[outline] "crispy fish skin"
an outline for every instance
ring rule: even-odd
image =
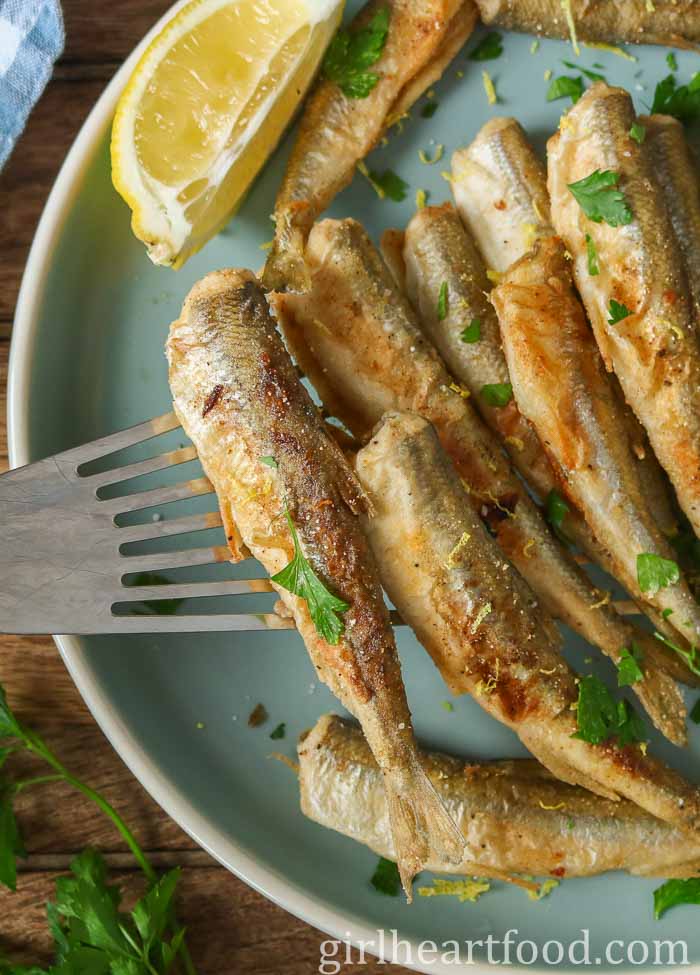
[[[280,338],[259,283],[250,272],[231,270],[210,274],[191,289],[179,319],[172,324],[167,349],[174,406],[216,490],[226,525],[236,524],[248,549],[272,575],[286,566],[294,555],[293,540],[283,513],[290,513],[307,558],[328,588],[351,607],[343,614],[344,630],[336,646],[326,642],[316,630],[306,600],[275,586],[294,618],[319,675],[361,723],[384,777],[402,876],[406,889],[434,846],[453,859],[462,857],[461,839],[420,767],[394,638],[373,559],[356,516],[367,507],[366,496],[301,383]],[[265,456],[274,456],[278,467],[273,470],[261,463]]]
[[[528,251],[537,238],[551,233],[549,200],[545,167],[532,148],[521,125],[514,118],[496,117],[485,124],[469,146],[455,151],[451,164],[451,187],[460,218],[476,242],[489,270],[498,274],[505,272],[511,264]]]
[[[561,240],[555,237],[540,241],[531,252],[514,265],[491,295],[498,314],[506,357],[518,403],[536,429],[560,475],[566,493],[582,512],[596,535],[612,555],[615,575],[638,601],[650,603],[658,612],[670,611],[669,621],[688,642],[697,643],[700,636],[700,610],[683,578],[653,594],[642,592],[637,581],[637,556],[643,552],[674,560],[674,553],[649,508],[627,433],[627,426],[574,287]]]
[[[695,48],[700,41],[700,11],[696,0],[656,0],[650,5],[641,0],[617,0],[613,3],[608,0],[571,0],[571,12],[579,39],[588,42],[664,44],[683,48]],[[560,0],[477,0],[483,21],[487,24],[496,24],[506,29],[565,39],[569,37],[569,27]]]
[[[455,384],[433,347],[421,332],[414,314],[362,227],[354,220],[325,220],[313,227],[306,254],[313,284],[309,294],[277,296],[276,305],[286,338],[304,374],[310,378],[329,413],[340,418],[360,441],[366,441],[385,411],[408,410],[422,414],[434,424],[444,446],[503,549],[551,613],[615,659],[632,640],[643,645],[659,643],[619,617],[547,527],[541,515],[488,430],[465,398],[467,391]],[[680,744],[686,740],[683,726],[672,709],[663,723],[664,733]],[[670,666],[683,673],[687,671],[679,657],[669,650]]]
[[[636,746],[592,745],[576,737],[577,725],[572,707],[579,696],[574,675],[560,654],[560,638],[553,623],[483,525],[429,422],[413,413],[394,413],[386,415],[368,444],[355,456],[355,469],[372,502],[374,515],[363,520],[386,593],[434,660],[453,692],[471,693],[484,710],[516,732],[523,743],[555,776],[614,798],[622,794],[653,814],[685,830],[700,827],[700,791]]]
[[[522,759],[472,763],[437,752],[422,751],[423,766],[472,849],[478,850],[478,863],[466,858],[458,866],[437,859],[426,864],[427,870],[465,875],[520,874],[571,878],[596,875],[612,870],[624,870],[634,875],[682,878],[696,875],[700,861],[700,845],[683,832],[651,816],[629,801],[610,801],[556,779],[537,761]],[[366,845],[377,855],[393,858],[394,854],[380,772],[359,727],[331,713],[321,716],[313,728],[301,736],[298,743],[300,804],[303,813],[310,819]]]
[[[340,191],[352,181],[357,163],[367,155],[397,112],[403,113],[436,78],[472,31],[478,16],[474,0],[370,0],[350,25],[351,31],[364,27],[380,9],[390,8],[389,32],[381,58],[370,68],[380,79],[366,98],[348,98],[336,83],[326,78],[320,79],[305,106],[298,133],[275,204],[275,238],[263,275],[264,286],[270,290],[305,292],[310,286],[304,262],[305,242],[314,222]]]
[[[653,161],[654,172],[661,186],[673,227],[683,258],[693,301],[697,327],[700,331],[700,178],[698,174],[698,161],[685,137],[682,122],[670,116],[657,114],[649,116],[640,116],[639,120],[646,128],[646,142]]]
[[[700,530],[700,341],[695,326],[687,280],[667,208],[655,176],[649,150],[628,135],[636,118],[629,93],[598,82],[592,86],[564,117],[560,132],[548,141],[549,184],[554,226],[573,256],[574,276],[607,368],[616,372],[626,399],[645,428],[657,458],[670,477],[680,505],[697,534]],[[598,170],[619,173],[619,186],[634,216],[629,224],[615,227],[588,219],[567,186]],[[599,275],[589,275],[585,235],[589,234],[598,253]],[[611,298],[626,306],[633,313],[612,326],[609,322]]]

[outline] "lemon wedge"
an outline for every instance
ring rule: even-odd
[[[132,228],[155,263],[177,268],[218,231],[239,205],[246,191],[277,144],[315,74],[342,14],[343,0],[192,0],[181,6],[144,52],[119,100],[112,131],[111,152],[113,184],[132,210]]]

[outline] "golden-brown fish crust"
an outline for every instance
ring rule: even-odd
[[[700,844],[684,833],[655,818],[627,800],[610,801],[556,779],[538,762],[526,759],[474,763],[440,753],[424,751],[420,754],[426,771],[478,858],[454,865],[436,859],[425,867],[436,872],[483,876],[517,874],[566,878],[597,875],[612,870],[624,870],[636,875],[680,878],[696,875],[700,861]],[[393,858],[394,854],[380,772],[359,727],[331,713],[321,716],[314,727],[299,738],[298,749],[301,812],[314,821],[366,845],[378,855]]]
[[[350,607],[342,613],[343,628],[335,643],[326,641],[315,625],[307,600],[274,583],[295,621],[319,675],[361,723],[384,775],[400,867],[406,890],[434,844],[451,859],[462,857],[460,838],[419,766],[394,637],[375,565],[356,515],[367,508],[366,498],[335,440],[331,437],[299,378],[278,334],[261,286],[250,272],[231,270],[211,274],[194,286],[184,304],[180,318],[172,324],[167,346],[174,406],[217,493],[226,526],[235,523],[248,549],[272,575],[291,563],[295,550],[287,513],[295,527],[305,555],[327,588]],[[273,456],[274,469],[262,461]]]
[[[573,256],[574,275],[606,366],[617,374],[626,399],[645,428],[656,455],[674,485],[679,502],[697,534],[700,530],[700,339],[696,330],[686,274],[671,222],[654,170],[648,146],[638,144],[629,134],[636,117],[629,93],[599,82],[593,85],[564,117],[559,133],[548,141],[549,185],[554,226]],[[589,220],[567,186],[599,170],[619,173],[619,188],[632,211],[632,222],[619,226]],[[592,276],[588,270],[587,235],[598,253],[599,274]],[[623,304],[632,313],[611,325],[610,300]]]
[[[263,279],[266,288],[278,291],[307,291],[310,284],[304,262],[304,247],[311,226],[332,200],[353,178],[356,164],[367,155],[397,111],[403,113],[436,78],[469,35],[478,18],[474,0],[370,0],[350,25],[350,31],[363,27],[379,9],[390,9],[389,33],[380,60],[371,67],[380,80],[366,98],[348,98],[334,81],[321,78],[304,108],[297,136],[275,204],[275,240],[267,261]]]
[[[428,651],[453,692],[471,694],[484,710],[515,731],[529,750],[558,777],[610,796],[623,795],[662,819],[694,832],[700,825],[700,791],[634,744],[620,748],[615,744],[593,745],[576,736],[577,726],[574,709],[578,696],[576,677],[561,655],[561,639],[551,619],[481,522],[431,424],[414,413],[389,413],[354,460],[357,473],[372,502],[374,515],[363,520],[386,593]]]
[[[700,9],[696,0],[655,0],[651,4],[637,0],[570,0],[570,9],[579,40],[592,42],[664,44],[683,48],[696,47],[700,42]],[[560,0],[477,0],[482,18],[486,24],[497,24],[507,29],[557,38],[568,38],[570,33],[569,25]]]

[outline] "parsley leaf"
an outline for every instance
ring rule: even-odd
[[[481,337],[481,320],[478,318],[473,318],[468,325],[461,331],[460,336],[461,341],[467,344],[472,344],[478,342]]]
[[[266,466],[272,469],[278,469],[278,464],[274,457],[270,455],[260,457],[260,462]]]
[[[678,70],[678,66],[676,58],[674,52],[668,52],[666,56],[666,61],[668,66],[670,70],[674,72]]]
[[[383,7],[376,12],[366,27],[354,32],[339,30],[329,45],[323,64],[323,72],[328,79],[337,83],[343,93],[349,98],[366,98],[378,83],[379,74],[366,70],[380,59],[386,43],[389,29],[390,11],[388,7]]]
[[[617,302],[615,299],[611,299],[608,311],[609,313],[608,324],[613,326],[631,315],[632,315],[632,311],[625,306],[624,303]]]
[[[400,889],[400,876],[396,863],[381,856],[370,881],[375,890],[387,896],[397,896]]]
[[[482,386],[481,393],[483,399],[489,406],[498,407],[504,407],[513,399],[512,384],[508,382],[502,383],[486,384]]]
[[[690,712],[690,719],[696,724],[700,724],[700,697],[698,699]]]
[[[630,648],[623,648],[620,660],[617,665],[618,675],[617,679],[618,687],[630,686],[644,678],[644,674],[641,668],[643,660],[643,652],[633,641]]]
[[[630,137],[640,145],[644,143],[646,136],[646,130],[645,126],[635,120],[629,131]]]
[[[420,114],[422,118],[428,119],[432,118],[435,114],[439,106],[439,102],[433,100],[425,104],[422,109]]]
[[[26,853],[18,825],[14,814],[13,801],[15,791],[9,783],[3,783],[0,790],[0,882],[13,892],[16,888],[16,859],[26,856]]]
[[[597,276],[600,272],[597,250],[594,242],[590,235],[586,233],[585,237],[587,253],[588,271],[591,276]]]
[[[644,722],[631,705],[624,699],[616,701],[612,693],[602,681],[594,675],[588,675],[580,679],[576,713],[578,730],[572,737],[594,744],[601,744],[615,738],[620,747],[646,739],[646,727]]]
[[[651,110],[651,114],[659,113],[672,115],[684,122],[689,122],[700,116],[700,72],[696,72],[688,84],[679,86],[673,74],[669,75],[657,84]]]
[[[604,221],[614,227],[628,224],[633,220],[633,215],[623,193],[618,187],[620,174],[616,172],[596,170],[586,177],[567,186],[588,218],[597,223]]]
[[[443,321],[446,317],[448,312],[449,298],[448,281],[443,281],[440,287],[437,306],[437,314],[438,320]]]
[[[369,171],[369,179],[382,194],[387,197],[396,202],[402,202],[406,197],[409,184],[389,168],[380,173],[374,170]]]
[[[559,537],[568,542],[562,528],[564,519],[571,509],[562,495],[557,490],[553,489],[548,494],[545,505],[546,519]]]
[[[561,76],[556,78],[552,79],[546,97],[548,102],[567,97],[571,98],[573,105],[577,102],[584,93],[584,86],[582,77]]]
[[[489,32],[483,38],[469,54],[469,59],[475,61],[484,61],[497,59],[503,54],[502,35],[497,32]]]
[[[661,589],[678,582],[680,578],[680,572],[677,563],[652,553],[640,553],[637,557],[637,581],[642,592],[654,595]]]
[[[682,904],[700,904],[700,878],[694,877],[684,879],[670,879],[654,891],[654,914],[657,921],[672,907]]]
[[[294,556],[286,567],[271,577],[272,581],[306,601],[312,620],[317,631],[329,644],[337,644],[344,629],[344,624],[338,614],[344,613],[350,608],[349,604],[332,594],[316,574],[301,549],[297,532],[288,511],[284,511],[290,529],[294,546]]]
[[[279,740],[285,738],[286,730],[286,723],[282,722],[276,726],[270,734],[270,738],[274,740]]]
[[[658,632],[654,632],[654,636],[684,659],[690,670],[700,677],[700,649],[697,645],[692,645],[688,651],[675,644],[670,640]]]
[[[605,76],[597,72],[591,70],[567,60],[562,59],[562,63],[567,67],[575,71],[577,71],[592,81],[601,81],[606,82]]]

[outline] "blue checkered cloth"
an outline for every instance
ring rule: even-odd
[[[54,63],[64,48],[64,28],[59,0],[0,0],[0,168],[4,165],[25,125],[31,110],[41,94],[51,75]]]

